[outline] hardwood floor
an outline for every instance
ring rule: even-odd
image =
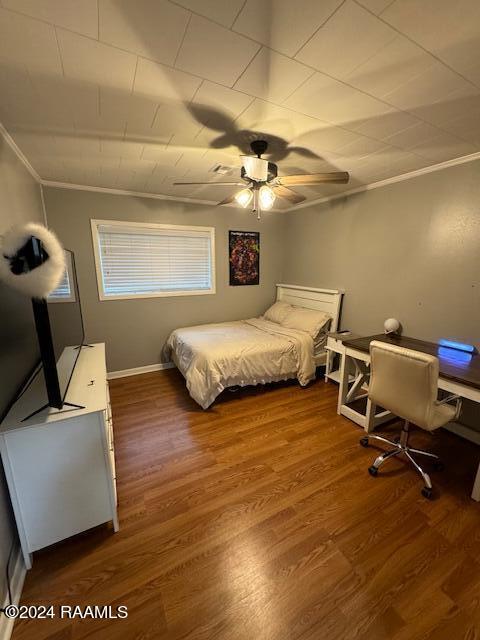
[[[111,381],[111,393],[114,418],[121,531],[114,535],[106,525],[34,555],[34,565],[26,580],[22,604],[128,605],[129,615],[127,620],[63,620],[17,621],[13,640],[147,639],[244,640],[472,640],[480,638],[480,505],[468,498],[479,456],[478,448],[443,430],[432,435],[414,431],[411,439],[441,454],[447,466],[443,474],[432,473],[437,498],[430,503],[419,495],[422,484],[413,469],[394,459],[376,479],[366,473],[377,449],[359,447],[360,428],[336,414],[337,387],[320,380],[303,390],[294,382],[226,393],[205,413],[188,397],[181,374],[172,370]],[[398,423],[383,430],[396,431]]]

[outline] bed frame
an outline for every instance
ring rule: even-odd
[[[323,311],[331,315],[332,319],[330,327],[331,332],[337,331],[339,324],[342,300],[344,291],[339,289],[335,290],[284,284],[277,284],[277,301],[283,301],[292,305],[309,309]]]

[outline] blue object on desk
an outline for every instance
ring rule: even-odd
[[[461,365],[470,363],[473,356],[473,353],[463,351],[448,347],[441,346],[438,350],[438,356],[444,360],[456,365],[462,366]]]
[[[475,351],[475,346],[463,343],[453,341],[445,339],[439,340],[439,345],[443,347],[447,347],[448,348],[473,354]]]

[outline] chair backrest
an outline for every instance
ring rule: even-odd
[[[372,341],[370,345],[371,365],[371,370],[368,394],[373,403],[382,407],[396,415],[426,429],[431,424],[438,392],[439,361],[437,357],[417,351],[378,341]]]

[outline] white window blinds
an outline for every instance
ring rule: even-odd
[[[66,251],[66,267],[61,282],[55,290],[49,294],[48,299],[51,302],[70,302],[75,301],[75,296],[71,282],[72,280],[71,274],[72,272],[72,260],[70,252]]]
[[[212,259],[213,229],[157,225],[123,224],[97,224],[97,231],[102,293],[104,298],[167,295],[176,295],[198,293],[210,293],[213,289],[213,263]]]

